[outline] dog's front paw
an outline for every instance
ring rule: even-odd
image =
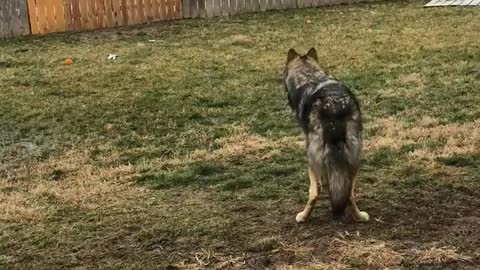
[[[365,222],[369,220],[369,214],[366,212],[363,211],[359,212],[357,219],[357,221]]]
[[[306,221],[308,217],[303,213],[305,212],[301,212],[297,214],[296,218],[295,218],[297,223],[302,223]]]

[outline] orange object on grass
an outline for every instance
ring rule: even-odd
[[[73,60],[69,58],[67,60],[66,58],[65,64],[68,65],[72,65],[73,64]]]

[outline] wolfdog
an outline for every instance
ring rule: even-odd
[[[310,181],[309,196],[305,209],[296,216],[296,222],[304,222],[309,218],[322,188],[322,180],[328,187],[333,216],[334,220],[343,220],[352,216],[355,221],[368,221],[369,217],[368,212],[362,212],[357,208],[354,197],[354,187],[359,165],[362,146],[362,117],[359,103],[349,88],[339,81],[330,76],[320,67],[316,50],[312,47],[305,56],[300,55],[293,49],[289,49],[283,78],[288,98],[288,102],[294,113],[297,121],[305,136],[308,165],[308,173]]]

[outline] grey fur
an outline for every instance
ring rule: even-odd
[[[284,82],[290,105],[295,114],[296,119],[305,134],[306,142],[306,149],[309,165],[320,178],[327,181],[334,218],[338,219],[345,215],[345,211],[349,205],[357,207],[353,201],[353,182],[358,171],[362,146],[362,117],[359,103],[349,88],[339,81],[326,74],[319,66],[315,50],[311,49],[306,55],[300,56],[293,49],[289,51],[286,67],[284,73]],[[351,209],[355,212],[359,209]]]

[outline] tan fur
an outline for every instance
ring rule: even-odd
[[[303,211],[297,214],[296,219],[297,222],[305,222],[309,217],[314,207],[318,197],[319,193],[319,189],[320,187],[320,192],[322,187],[321,182],[321,177],[317,176],[313,169],[309,168],[308,169],[308,173],[310,181],[309,195],[309,199],[305,208]]]

